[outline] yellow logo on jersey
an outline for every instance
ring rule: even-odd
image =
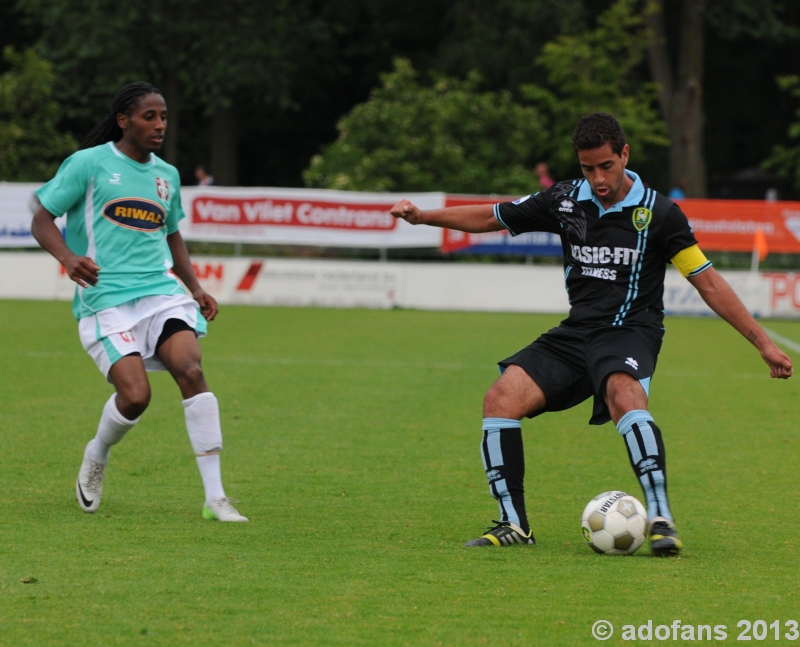
[[[123,198],[108,202],[103,206],[102,211],[103,216],[115,224],[127,228],[142,231],[154,231],[165,227],[165,212],[162,206],[155,202],[138,198]]]
[[[652,212],[648,209],[640,207],[634,210],[632,216],[632,221],[634,226],[638,231],[642,231],[648,227],[652,218]]]

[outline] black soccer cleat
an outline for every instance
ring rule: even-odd
[[[497,525],[487,529],[486,533],[480,537],[470,541],[465,544],[466,547],[484,546],[493,546],[500,547],[509,546],[517,544],[536,544],[532,529],[526,535],[521,527],[514,523],[506,521],[492,521]]]
[[[653,556],[677,556],[683,548],[683,544],[678,536],[675,524],[664,519],[660,519],[651,523],[649,536],[651,543],[651,548]]]

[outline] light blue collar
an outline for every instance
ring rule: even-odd
[[[599,207],[599,217],[611,212],[619,212],[625,207],[638,205],[642,200],[644,196],[644,185],[639,176],[635,173],[626,169],[625,173],[635,182],[623,200],[613,205],[609,209],[605,209],[594,194],[588,181],[584,181],[579,188],[578,201],[582,201],[591,200]]]

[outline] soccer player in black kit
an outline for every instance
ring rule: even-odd
[[[756,347],[775,379],[792,376],[792,361],[772,341],[699,248],[686,216],[673,201],[645,186],[636,174],[626,169],[630,151],[621,126],[611,114],[593,113],[579,119],[572,140],[585,179],[556,183],[545,191],[502,204],[460,206],[423,212],[407,200],[399,200],[390,213],[413,224],[425,224],[476,233],[507,229],[511,235],[535,231],[556,233],[561,237],[564,254],[565,281],[570,303],[569,317],[525,348],[500,363],[501,375],[484,397],[482,456],[491,492],[499,502],[501,519],[481,537],[467,542],[467,546],[504,546],[536,543],[525,510],[523,481],[525,468],[520,420],[550,411],[566,410],[593,396],[594,406],[590,424],[603,424],[612,419],[625,442],[631,464],[642,487],[648,511],[651,549],[655,556],[678,555],[683,547],[668,502],[665,451],[661,432],[647,409],[649,388],[663,337],[663,290],[667,263],[672,263],[697,290],[708,306]]]

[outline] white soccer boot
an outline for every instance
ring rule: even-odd
[[[101,499],[103,481],[106,464],[96,461],[89,457],[89,450],[93,441],[90,441],[86,446],[82,463],[76,483],[76,497],[80,506],[85,512],[92,513],[96,511],[99,507]]]
[[[226,522],[249,522],[248,518],[240,514],[231,503],[237,500],[226,497],[218,497],[206,503],[203,509],[203,518],[209,520],[216,520]]]

